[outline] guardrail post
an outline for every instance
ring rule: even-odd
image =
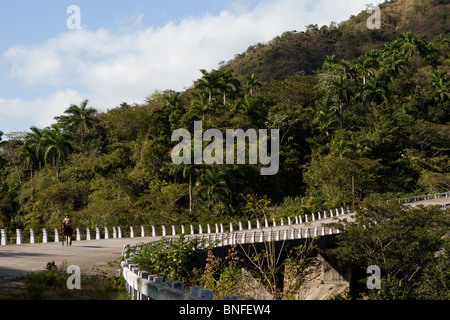
[[[257,225],[257,229],[260,229],[261,228],[260,221],[258,220],[256,221]]]
[[[35,242],[34,230],[32,229],[30,229],[30,244],[34,244]]]
[[[103,238],[108,239],[109,239],[109,232],[107,227],[104,228],[105,232],[105,237]]]
[[[118,238],[122,238],[122,233],[121,228],[122,227],[118,226]]]
[[[194,235],[194,229],[192,223],[190,226],[190,234],[193,235]]]
[[[47,231],[44,227],[42,230],[43,230],[43,243],[47,243],[48,242],[48,238]]]
[[[134,238],[134,227],[132,226],[130,226],[130,238]]]
[[[152,225],[151,229],[152,227],[152,237],[156,237],[156,231],[155,226]]]
[[[172,225],[172,235],[175,236],[176,234],[176,230],[174,225]]]
[[[1,229],[1,240],[0,244],[4,246],[7,245],[7,238],[6,231],[5,229]]]
[[[79,228],[76,228],[76,241],[81,241],[81,237],[80,230]]]
[[[16,240],[16,244],[21,245],[22,243],[22,236],[21,231],[20,229],[16,229],[16,236],[17,234]]]
[[[55,228],[54,231],[55,236],[54,241],[55,242],[59,242],[59,232],[57,228]]]
[[[99,227],[96,227],[96,240],[100,240],[100,232]]]
[[[86,228],[86,240],[89,241],[91,240],[91,236],[90,229],[88,228]]]
[[[111,229],[113,229],[113,239],[116,239],[117,237],[117,231],[115,226]]]
[[[207,233],[210,234],[211,234],[211,228],[210,224],[207,224]]]
[[[145,237],[145,230],[144,226],[141,226],[141,237]]]
[[[165,225],[162,225],[162,236],[166,236],[166,229]]]

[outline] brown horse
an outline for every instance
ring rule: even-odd
[[[62,233],[62,244],[64,247],[64,242],[66,239],[67,246],[71,246],[72,243],[73,229],[72,227],[65,225],[63,225],[61,235]]]

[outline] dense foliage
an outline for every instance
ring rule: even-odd
[[[307,52],[311,63],[307,74],[305,65],[290,65],[288,73],[279,68],[280,76],[275,75],[273,61],[282,62],[296,45],[291,41],[297,33],[287,33],[265,46],[252,47],[237,60],[224,64],[217,70],[201,70],[203,76],[181,93],[170,90],[154,92],[141,105],[125,103],[103,112],[89,106],[88,100],[72,105],[47,128],[32,127],[28,131],[3,134],[0,130],[0,227],[9,230],[58,226],[65,213],[70,213],[78,227],[208,223],[222,222],[258,216],[281,217],[362,203],[368,199],[380,200],[409,195],[449,191],[450,187],[449,155],[450,147],[450,33],[440,26],[448,4],[436,0],[431,2],[420,1],[425,17],[434,12],[435,23],[426,37],[410,31],[398,33],[392,27],[388,33],[375,30],[358,31],[357,27],[363,22],[361,15],[341,24],[323,28],[311,26],[298,39],[311,41],[319,49],[337,36],[335,45],[324,51]],[[280,169],[274,176],[260,176],[261,164],[231,165],[175,165],[171,160],[171,151],[176,143],[170,140],[174,129],[184,128],[192,133],[194,121],[203,121],[203,129],[280,129]],[[433,276],[449,264],[444,256],[427,264],[421,290],[430,290],[439,279]],[[384,3],[387,22],[397,21],[407,30],[411,29]],[[393,277],[409,278],[413,269],[394,271]],[[433,239],[415,238],[411,239],[434,247]],[[417,16],[420,8],[414,7],[407,17]],[[418,224],[419,232],[428,228],[428,224]],[[258,54],[263,54],[257,62],[258,68],[252,66]],[[396,228],[386,231],[388,236],[397,233]],[[438,6],[444,14],[435,13]],[[445,31],[438,36],[436,30]],[[394,264],[385,270],[398,267]],[[353,251],[352,247],[341,247]]]
[[[103,113],[89,107],[87,99],[80,106],[72,105],[50,127],[9,134],[1,144],[0,171],[1,176],[0,215],[2,226],[10,229],[48,226],[57,223],[65,212],[71,213],[79,225],[91,226],[204,222],[224,221],[254,214],[251,208],[264,199],[273,208],[265,214],[292,215],[292,210],[315,211],[338,205],[348,205],[375,195],[390,198],[405,194],[447,191],[450,184],[450,175],[448,170],[450,97],[449,60],[449,35],[442,35],[429,43],[421,36],[406,32],[380,50],[372,50],[354,60],[338,60],[333,56],[328,56],[318,74],[289,77],[285,80],[264,82],[255,74],[239,81],[230,70],[202,70],[204,76],[183,92],[166,91],[153,93],[141,106],[124,104]],[[172,131],[183,127],[193,133],[193,122],[203,120],[203,129],[216,128],[223,132],[228,128],[280,129],[280,170],[275,176],[260,176],[259,165],[174,165],[169,154],[176,143],[170,141]]]

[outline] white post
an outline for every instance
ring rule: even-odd
[[[219,233],[218,224],[215,224],[215,233]]]
[[[275,228],[276,225],[276,221],[274,217],[273,219],[273,225]]]
[[[345,213],[344,209],[345,208],[341,207],[341,215],[344,215]]]
[[[339,216],[339,212],[338,208],[335,209],[336,213],[336,216]]]
[[[113,227],[113,239],[116,239],[117,237],[117,231],[116,227]]]
[[[166,236],[166,229],[165,225],[162,225],[162,236]]]
[[[259,219],[258,221],[257,219],[257,229],[260,229],[261,228],[260,223]]]
[[[295,229],[291,229],[291,239],[295,239]]]
[[[152,237],[155,237],[156,235],[156,233],[155,226],[152,225],[151,229],[152,227]]]
[[[256,231],[254,231],[251,235],[251,237],[250,242],[253,243],[255,242]]]
[[[76,228],[76,233],[77,233],[76,237],[76,241],[81,241],[81,237],[79,228]]]
[[[190,234],[192,235],[196,234],[194,232],[194,228],[192,224],[190,226]]]
[[[299,219],[299,223],[302,224],[303,223],[302,218],[302,217],[300,214]]]
[[[325,227],[322,226],[322,230],[321,235],[324,236],[325,236]]]
[[[100,232],[98,227],[96,227],[96,240],[100,240]]]
[[[43,243],[47,243],[48,242],[48,238],[47,231],[44,227],[43,232]]]
[[[91,240],[91,236],[90,229],[88,228],[86,228],[86,240],[89,241]]]
[[[176,234],[176,230],[174,225],[172,225],[172,235],[175,236]]]
[[[220,232],[223,233],[224,233],[224,230],[223,225],[224,224],[220,223]]]
[[[22,236],[21,231],[20,229],[16,229],[17,238],[16,239],[16,244],[21,245],[22,243]]]
[[[316,214],[312,213],[312,221],[315,221],[315,215]]]
[[[141,226],[141,237],[145,237],[145,230],[144,226]]]
[[[242,231],[243,229],[242,223],[239,221],[238,225],[239,227],[239,231]]]
[[[321,220],[321,214],[322,213],[318,212],[318,220]]]
[[[299,221],[298,216],[295,216],[295,224],[299,224]]]
[[[265,225],[264,223],[266,229],[267,227],[268,229],[268,222],[266,218],[265,219]]]
[[[199,224],[199,234],[203,234],[202,226],[203,225]]]
[[[105,234],[104,238],[107,239],[109,239],[109,232],[107,227],[105,227],[104,230],[105,230]]]
[[[308,216],[309,215],[305,214],[305,223],[308,223]]]
[[[252,229],[252,225],[250,220],[248,220],[248,230],[251,230]]]
[[[291,225],[292,224],[291,219],[292,218],[288,217],[288,225]]]
[[[246,232],[243,232],[241,242],[243,244],[247,243],[246,242]]]
[[[328,218],[327,217],[325,209],[324,212],[324,219]]]
[[[318,229],[317,225],[314,229],[314,237],[317,237],[318,233]]]
[[[118,238],[122,238],[122,234],[121,227],[120,226],[116,227],[118,228]]]
[[[134,227],[132,226],[130,226],[130,238],[134,238]]]
[[[333,217],[333,212],[331,208],[330,211],[330,217]]]
[[[30,244],[34,244],[35,242],[34,230],[32,229],[30,229]]]
[[[232,234],[233,230],[233,225],[230,221],[229,226],[230,224],[230,228],[229,232],[231,232]]]
[[[181,234],[185,234],[185,229],[184,225],[181,225]]]
[[[211,228],[210,224],[207,224],[207,233],[210,234],[211,234]]]
[[[5,229],[1,229],[1,245],[3,246],[7,245],[7,238],[6,231]]]
[[[57,228],[55,228],[54,231],[55,237],[54,242],[59,242],[59,233]]]

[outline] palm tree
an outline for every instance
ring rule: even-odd
[[[226,96],[228,92],[238,92],[238,91],[240,87],[240,83],[238,79],[234,78],[232,74],[234,70],[228,69],[224,72],[222,72],[218,71],[221,73],[221,84],[220,86],[223,92],[223,101],[224,107],[226,104]]]
[[[87,108],[88,100],[84,100],[79,107],[73,104],[67,109],[66,109],[64,113],[69,114],[68,119],[70,125],[74,127],[79,127],[80,131],[82,145],[84,145],[85,133],[86,129],[92,127],[92,120],[91,116],[98,111],[93,108]]]
[[[401,71],[406,71],[409,65],[403,54],[398,53],[394,53],[390,54],[386,52],[384,53],[382,62],[381,67],[382,73],[381,77],[388,78],[392,83],[396,77],[397,78]]]
[[[339,114],[340,128],[343,129],[343,110],[346,104],[349,102],[351,94],[350,89],[350,85],[349,80],[341,75],[340,74],[337,78],[331,81],[330,91],[331,95],[335,98],[339,106]]]
[[[214,70],[208,73],[205,69],[200,69],[203,75],[196,83],[196,87],[202,89],[206,90],[209,96],[209,103],[211,103],[214,90],[223,88],[222,87],[221,82],[221,78],[222,76],[220,71]]]
[[[43,157],[43,142],[44,134],[43,130],[37,128],[37,127],[33,126],[30,128],[31,132],[27,133],[26,138],[26,142],[24,143],[34,150],[36,157],[38,161],[38,169],[41,170]]]
[[[254,73],[253,72],[251,76],[246,76],[246,89],[249,90],[249,94],[252,96],[256,90],[257,88],[262,86],[261,82],[261,78]]]
[[[69,152],[72,151],[72,146],[70,142],[72,137],[69,133],[62,131],[55,123],[51,127],[44,128],[44,137],[43,144],[45,147],[45,152],[44,159],[46,162],[50,159],[55,162],[57,180],[59,181],[60,173],[60,164],[64,159]]]
[[[23,144],[21,151],[22,151],[22,155],[24,159],[25,163],[25,166],[29,168],[30,172],[30,177],[32,180],[33,176],[33,169],[36,158],[36,153],[34,149],[29,145],[25,144],[24,146]]]
[[[204,117],[207,112],[211,109],[211,104],[206,93],[202,92],[197,95],[197,98],[193,99],[191,103],[192,110],[196,113],[200,113],[202,118],[202,121],[204,121]]]
[[[363,79],[363,83],[364,87],[366,83],[366,77],[369,77],[374,75],[374,71],[373,69],[378,67],[378,63],[377,60],[373,54],[366,54],[359,59],[357,64],[356,65],[356,69],[360,71]]]
[[[446,97],[450,99],[450,82],[446,78],[446,72],[442,70],[433,70],[432,73],[433,73],[432,84],[435,90],[435,99],[436,101],[440,100],[440,101],[444,102]]]
[[[166,101],[166,107],[167,107],[171,110],[176,109],[180,100],[180,92],[176,92],[176,91],[171,90],[163,96]]]
[[[408,31],[399,35],[396,41],[400,41],[399,42],[401,46],[401,50],[405,55],[406,57],[410,58],[414,56],[415,66],[417,69],[418,65],[418,56],[425,57],[429,52],[429,48],[426,41],[424,40],[424,36],[420,35],[416,35],[411,32],[412,31]]]
[[[213,204],[222,197],[228,198],[230,191],[227,185],[226,181],[226,177],[223,171],[216,166],[212,166],[214,167],[209,168],[203,173],[199,183],[202,190],[205,192],[208,199]]]
[[[193,179],[198,177],[200,173],[200,171],[196,165],[192,164],[185,164],[183,167],[183,177],[185,178],[189,177],[189,209],[190,213],[192,213],[193,205]]]

